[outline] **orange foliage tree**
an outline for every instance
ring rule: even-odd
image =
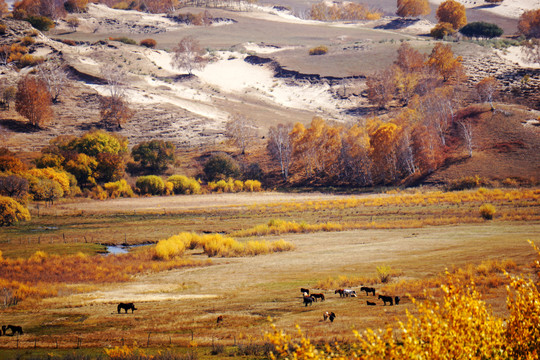
[[[442,3],[441,3],[436,12],[436,16],[439,22],[446,22],[451,24],[455,30],[458,30],[467,24],[466,10],[464,6],[458,2],[453,0],[448,0]]]
[[[336,165],[337,167],[341,144],[340,133],[340,128],[329,126],[322,118],[314,117],[309,128],[305,128],[301,123],[296,123],[291,132],[291,139],[293,147],[293,157],[295,164],[304,170],[305,174],[305,179],[322,179],[333,176]]]
[[[523,12],[519,19],[518,28],[519,32],[528,38],[540,38],[540,8],[535,10],[531,10]]]
[[[401,17],[415,17],[419,16],[428,15],[431,11],[428,0],[397,0],[397,9],[396,14]]]
[[[461,56],[455,57],[449,44],[446,45],[439,42],[434,47],[430,55],[429,56],[426,64],[431,67],[437,70],[443,79],[444,82],[453,82],[458,83],[464,78],[464,70]]]
[[[17,112],[28,119],[31,125],[39,128],[51,121],[53,116],[53,112],[51,106],[51,96],[45,83],[33,76],[25,76],[18,83],[15,103]]]

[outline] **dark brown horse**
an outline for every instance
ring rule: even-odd
[[[13,336],[17,334],[23,335],[23,331],[21,326],[9,325],[3,325],[2,328],[2,334],[5,336]],[[11,330],[11,334],[6,334],[7,329]]]
[[[319,299],[322,301],[326,300],[325,299],[325,297],[323,293],[312,293],[311,295],[314,299],[316,302],[318,298]]]
[[[133,314],[134,310],[137,310],[134,305],[133,303],[120,303],[119,305],[118,303],[117,310],[120,315],[122,309],[124,309],[125,313],[126,313],[131,309]]]
[[[345,295],[345,290],[343,289],[337,289],[336,291],[335,289],[335,294],[339,294],[341,296],[339,297],[344,297]]]

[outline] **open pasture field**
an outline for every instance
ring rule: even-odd
[[[198,249],[187,251],[184,257],[196,261],[200,260],[199,265],[164,271],[146,271],[134,276],[128,281],[63,284],[55,296],[42,299],[28,299],[15,306],[1,309],[1,322],[22,325],[26,334],[18,337],[0,337],[0,347],[23,350],[0,351],[6,357],[37,351],[85,351],[125,345],[184,351],[195,348],[201,358],[240,357],[240,349],[259,346],[252,356],[262,357],[265,332],[270,331],[268,316],[281,329],[292,332],[297,324],[315,341],[353,341],[353,329],[380,328],[404,318],[406,310],[415,311],[405,292],[421,296],[421,289],[434,286],[441,272],[464,268],[463,279],[474,278],[495,313],[502,314],[506,312],[504,278],[501,273],[491,273],[483,280],[477,280],[481,263],[507,262],[509,271],[529,273],[536,254],[526,240],[539,241],[540,228],[538,190],[485,190],[486,189],[450,193],[428,192],[423,193],[392,192],[382,195],[262,194],[148,198],[82,203],[65,203],[41,210],[26,224],[0,233],[3,258],[26,257],[38,249],[52,254],[83,251],[90,255],[103,249],[99,244],[115,243],[113,234],[121,234],[122,243],[153,242],[183,231],[224,232],[242,241],[283,239],[294,245],[295,250],[251,257],[209,258]],[[343,225],[360,224],[357,229],[345,227],[344,231],[312,231],[306,224],[304,232],[246,236],[255,225],[268,223],[270,218],[313,224],[330,222]],[[361,285],[374,286],[380,294],[402,296],[399,306],[382,306],[382,301],[359,292]],[[326,300],[307,307],[302,305],[301,286],[325,294]],[[482,202],[490,202],[498,208],[494,220],[486,221],[480,218],[478,208]],[[333,291],[339,287],[349,287],[357,290],[358,298],[341,298]],[[118,314],[115,306],[120,302],[134,302],[137,309],[134,313]],[[391,281],[385,284],[380,283],[376,267],[390,267]],[[338,316],[333,323],[323,320],[324,311],[332,311]],[[377,306],[366,306],[366,300],[377,302]],[[218,315],[223,316],[223,323],[216,324]],[[219,348],[218,355],[209,354]],[[122,209],[130,208],[132,215]],[[136,253],[143,247],[130,250]],[[517,193],[529,191],[526,196]]]

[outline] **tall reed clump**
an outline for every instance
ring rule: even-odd
[[[194,233],[190,233],[184,232],[164,240],[160,240],[155,247],[154,252],[155,258],[166,260],[183,255],[186,249],[202,248],[205,254],[211,257],[228,257],[251,256],[266,254],[273,252],[289,251],[295,249],[292,244],[281,239],[273,242],[259,241],[249,241],[246,243],[239,242],[233,238],[219,234],[205,234],[201,235]]]

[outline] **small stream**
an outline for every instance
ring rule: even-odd
[[[128,253],[131,248],[145,246],[149,246],[154,244],[138,244],[136,245],[107,245],[106,248],[106,252],[104,255],[114,254],[112,255],[124,254]]]

